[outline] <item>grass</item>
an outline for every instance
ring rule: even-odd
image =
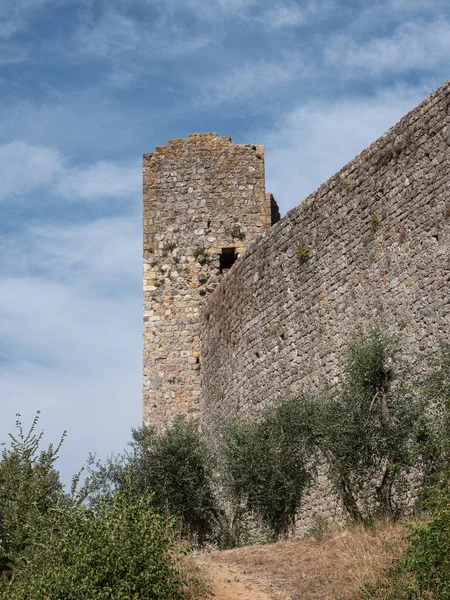
[[[211,566],[222,564],[232,565],[243,573],[250,573],[255,579],[266,583],[271,590],[273,597],[282,600],[347,600],[359,598],[358,592],[364,585],[377,582],[383,570],[391,566],[400,555],[404,547],[403,540],[406,528],[399,524],[380,524],[370,529],[358,526],[333,531],[317,538],[311,537],[288,540],[262,546],[252,546],[232,550],[211,552],[207,561]]]
[[[207,575],[195,562],[195,560],[189,555],[181,558],[177,569],[186,583],[183,592],[183,600],[200,600],[204,598],[208,598],[210,594],[210,587]]]

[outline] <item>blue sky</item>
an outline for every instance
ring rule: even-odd
[[[2,0],[0,7],[0,343],[0,441],[13,427],[17,411],[28,425],[39,408],[48,441],[55,441],[64,429],[69,430],[60,465],[65,482],[84,463],[89,451],[102,456],[124,448],[131,428],[140,424],[141,404],[141,155],[174,138],[183,137],[194,131],[212,131],[231,136],[236,143],[265,144],[267,189],[274,193],[284,214],[447,79],[450,54],[450,6],[447,0],[314,1],[281,0]]]

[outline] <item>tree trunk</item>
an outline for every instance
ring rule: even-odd
[[[336,480],[336,485],[339,495],[340,495],[345,509],[351,518],[356,521],[362,520],[362,515],[352,491],[351,486],[348,480],[340,471],[337,459],[329,448],[323,448],[321,449],[333,472]]]

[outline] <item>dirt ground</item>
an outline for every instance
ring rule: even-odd
[[[263,582],[260,577],[252,574],[235,564],[224,562],[215,559],[214,555],[210,554],[198,558],[196,562],[206,575],[208,584],[211,590],[210,597],[216,600],[272,600],[270,581]]]
[[[332,600],[349,597],[356,592],[367,581],[374,580],[384,567],[388,566],[401,552],[404,529],[401,525],[385,525],[369,530],[357,527],[334,532],[321,539],[305,538],[282,541],[271,544],[198,554],[194,561],[205,575],[211,591],[210,597],[214,600]]]

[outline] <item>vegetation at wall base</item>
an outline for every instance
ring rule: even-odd
[[[432,401],[435,412],[438,416],[437,425],[431,443],[427,439],[426,450],[435,452],[435,463],[434,478],[430,480],[434,485],[425,489],[423,493],[422,510],[422,519],[417,519],[410,524],[410,532],[407,539],[408,546],[404,556],[398,564],[382,575],[377,583],[366,587],[357,595],[358,600],[450,600],[450,470],[447,459],[450,455],[450,430],[449,426],[450,404],[450,344],[442,344],[439,352],[433,359],[431,372],[421,384],[422,392]]]
[[[311,447],[308,438],[300,424],[304,422],[308,426],[303,417],[310,411],[304,402],[284,401],[263,411],[259,419],[245,418],[236,418],[230,421],[225,429],[223,449],[224,479],[235,512],[240,518],[244,513],[253,512],[259,515],[273,536],[287,533],[293,528],[296,513],[305,491],[310,485],[312,476],[309,461]]]
[[[78,475],[74,478],[71,494],[64,491],[55,467],[64,434],[58,444],[42,450],[43,433],[37,433],[38,414],[28,433],[24,433],[19,416],[8,446],[4,446],[0,460],[0,599],[19,600],[177,600],[202,594],[202,584],[189,583],[180,566],[181,547],[211,543],[221,546],[242,544],[253,526],[273,540],[291,532],[303,499],[324,466],[352,521],[371,523],[379,519],[394,520],[405,513],[408,470],[425,474],[422,483],[418,475],[415,484],[422,487],[421,518],[411,524],[404,558],[375,584],[367,585],[357,598],[369,600],[450,600],[450,345],[444,343],[430,364],[425,378],[402,363],[400,342],[379,323],[357,333],[346,350],[339,382],[319,392],[289,398],[261,410],[257,415],[238,415],[231,419],[213,445],[195,422],[180,418],[161,433],[148,426],[133,431],[130,446],[125,452],[102,463],[91,460],[89,477],[77,491]],[[317,538],[326,535],[326,523],[311,534]]]
[[[151,427],[143,427],[132,430],[132,440],[127,451],[121,455],[111,458],[103,464],[94,464],[89,484],[91,489],[90,497],[91,503],[95,504],[97,494],[100,498],[112,495],[115,491],[130,489],[134,495],[152,495],[154,508],[164,515],[168,515],[175,520],[182,536],[199,545],[209,540],[213,534],[220,517],[220,510],[217,505],[213,491],[213,455],[206,441],[199,431],[198,423],[177,417],[170,428],[160,432]]]
[[[410,532],[407,538],[408,545],[404,555],[396,564],[380,576],[377,582],[366,586],[355,595],[354,600],[450,600],[450,478],[448,472],[443,478],[439,487],[431,490],[428,502],[429,515],[422,520],[416,520],[409,525]]]
[[[328,462],[331,478],[350,517],[358,519],[369,519],[383,517],[396,518],[401,513],[404,502],[405,477],[409,469],[422,467],[423,459],[420,446],[430,437],[426,403],[411,383],[412,379],[407,366],[400,360],[399,345],[397,338],[388,333],[382,325],[376,324],[364,330],[360,330],[349,344],[344,357],[342,385],[330,396],[320,403],[316,418],[318,444]]]
[[[350,519],[369,522],[382,518],[394,519],[400,517],[407,501],[408,484],[407,477],[411,469],[425,473],[436,463],[436,429],[429,412],[429,398],[401,358],[399,341],[379,322],[355,333],[345,353],[340,383],[319,392],[282,400],[274,406],[263,408],[257,416],[240,416],[232,419],[224,429],[223,460],[225,483],[236,513],[256,512],[274,535],[285,533],[293,526],[296,513],[307,490],[316,480],[316,464],[323,466]],[[439,371],[434,369],[435,381]]]

